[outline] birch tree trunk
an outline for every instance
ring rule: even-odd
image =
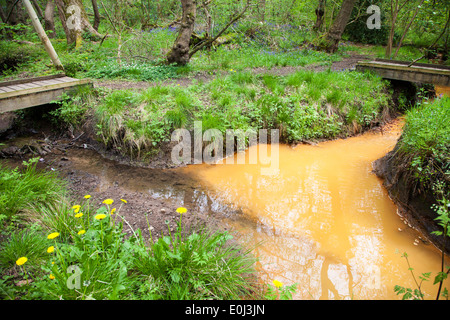
[[[28,0],[23,0],[23,2],[29,15],[33,25],[39,37],[51,59],[54,65],[57,70],[64,70],[62,63],[61,63],[57,54],[53,47],[42,26],[37,16],[35,11],[33,9],[31,2]]]

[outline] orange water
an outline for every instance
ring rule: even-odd
[[[450,97],[450,87],[441,86],[435,85],[436,96],[438,96],[438,98],[441,94],[443,95],[447,95],[445,96]]]
[[[248,245],[260,244],[252,251],[259,258],[258,267],[262,280],[269,283],[275,278],[287,285],[297,283],[296,299],[399,299],[393,289],[395,285],[415,288],[406,260],[400,254],[406,251],[417,278],[423,272],[436,272],[440,270],[440,253],[435,247],[420,240],[420,234],[406,225],[398,215],[396,206],[390,199],[379,178],[372,173],[372,162],[383,156],[393,148],[401,132],[400,124],[382,133],[367,133],[358,137],[321,143],[315,146],[299,145],[294,148],[279,144],[279,172],[273,175],[262,174],[261,169],[268,160],[263,158],[260,164],[247,164],[193,165],[183,170],[207,184],[215,198],[219,201],[237,206],[244,214],[236,216],[231,216],[224,221],[242,243]],[[423,287],[428,298],[434,298],[437,287],[425,283]]]

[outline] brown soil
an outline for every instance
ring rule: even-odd
[[[181,200],[174,197],[157,197],[148,190],[157,190],[171,188],[176,193],[192,194],[195,188],[202,188],[189,177],[174,171],[167,170],[142,168],[121,164],[115,161],[106,159],[84,141],[64,138],[60,139],[49,139],[50,132],[42,131],[32,136],[3,142],[7,144],[0,151],[1,162],[13,167],[21,165],[22,161],[34,157],[39,157],[38,168],[57,171],[63,179],[67,180],[69,195],[75,205],[85,202],[84,195],[91,195],[90,202],[96,208],[101,207],[103,199],[112,198],[117,211],[128,222],[124,222],[124,231],[130,235],[139,228],[142,232],[144,237],[149,238],[150,230],[154,241],[162,235],[176,230],[180,215],[175,210],[179,207],[187,207],[188,212],[183,214],[182,221],[186,232],[203,227],[213,230],[218,228],[216,218],[208,216],[208,212],[199,212],[195,206],[191,205],[189,197]],[[127,200],[126,204],[122,203],[121,199]]]
[[[434,235],[433,231],[443,231],[442,227],[436,223],[437,213],[431,208],[437,201],[431,190],[418,192],[414,182],[409,177],[408,171],[409,169],[409,162],[402,158],[398,152],[398,144],[393,150],[373,163],[374,173],[378,176],[383,179],[383,184],[392,200],[396,203],[401,217],[407,221],[409,225],[420,231],[432,243],[440,250],[444,249],[445,254],[450,254],[450,239],[446,237]]]

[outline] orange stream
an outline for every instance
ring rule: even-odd
[[[279,172],[274,175],[264,175],[261,171],[268,159],[264,159],[258,164],[248,164],[248,149],[246,164],[192,165],[182,170],[206,183],[219,201],[240,207],[244,215],[227,218],[222,222],[236,233],[236,237],[245,245],[259,245],[252,251],[259,259],[257,266],[263,281],[270,283],[274,278],[288,285],[298,283],[294,299],[400,299],[393,291],[395,285],[416,288],[405,258],[400,255],[406,251],[417,278],[423,272],[433,272],[431,280],[422,286],[428,298],[434,298],[437,291],[437,285],[432,285],[433,278],[440,269],[440,253],[435,247],[420,240],[420,234],[404,223],[397,213],[397,207],[390,199],[381,181],[372,171],[372,162],[392,150],[401,132],[401,123],[397,123],[382,133],[371,132],[352,138],[321,143],[315,146],[299,145],[294,148],[279,144]]]
[[[445,96],[450,97],[450,87],[440,86],[435,85],[436,96],[439,97],[441,95],[447,95]]]

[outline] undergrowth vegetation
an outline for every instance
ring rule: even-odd
[[[448,124],[450,123],[450,100],[447,96],[430,102],[426,101],[407,112],[405,128],[400,143],[400,151],[409,162],[409,166],[411,170],[411,178],[418,183],[419,189],[426,190],[434,190],[436,195],[448,195],[450,188],[450,132]]]
[[[446,237],[450,237],[450,182],[450,130],[448,125],[450,121],[450,97],[441,97],[430,101],[426,99],[407,112],[403,134],[399,140],[396,157],[399,167],[403,166],[407,168],[405,173],[408,183],[415,192],[432,194],[435,200],[431,207],[435,212],[435,221],[441,228],[431,233],[444,238],[444,245]],[[402,255],[406,260],[415,282],[416,288],[408,288],[398,285],[394,289],[396,293],[406,299],[424,300],[424,294],[421,288],[423,282],[432,280],[431,272],[415,275],[408,259],[408,255],[405,251]],[[448,289],[442,287],[443,282],[447,279],[450,272],[450,268],[444,265],[445,247],[442,251],[442,259],[441,270],[435,274],[433,285],[438,285],[436,299],[444,298],[448,300]]]
[[[227,76],[217,78],[207,83],[198,82],[185,88],[178,85],[156,85],[140,92],[129,90],[115,90],[105,97],[96,108],[98,134],[107,145],[130,155],[141,158],[156,152],[165,143],[169,142],[173,130],[179,128],[193,129],[194,121],[201,121],[203,132],[209,129],[216,129],[225,134],[227,129],[280,129],[280,142],[291,143],[314,139],[325,139],[346,136],[357,133],[376,124],[386,115],[389,107],[388,92],[384,83],[381,79],[373,75],[355,72],[330,72],[298,71],[287,76],[278,76],[267,74],[256,75],[246,71],[238,72],[230,68]]]

